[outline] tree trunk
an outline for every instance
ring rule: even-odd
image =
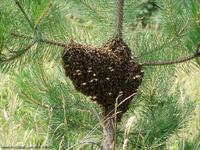
[[[109,116],[105,119],[107,120],[104,120],[103,125],[103,136],[104,138],[102,144],[102,150],[115,150],[115,118]]]

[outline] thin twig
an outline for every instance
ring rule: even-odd
[[[112,110],[105,116],[102,118],[101,122],[95,125],[91,131],[90,130],[88,134],[87,132],[87,134],[83,139],[83,140],[88,138],[89,136],[90,135],[96,131],[99,127],[97,127],[101,124],[103,124],[110,119],[115,117],[116,114],[110,116],[111,113],[117,108],[121,105],[126,101],[136,95],[136,93],[135,93],[131,94],[131,95],[127,97],[122,101]],[[77,143],[73,145],[68,149],[71,149],[78,145],[78,143]]]
[[[38,41],[40,42],[51,45],[63,47],[66,47],[68,45],[65,43],[56,41],[48,39],[42,38]],[[12,32],[11,35],[15,37],[26,39],[30,39],[28,40],[33,39],[34,41],[35,38],[31,36],[26,35],[18,33]]]
[[[33,31],[35,31],[33,22],[30,20],[27,14],[22,6],[19,2],[18,0],[13,0],[23,14],[29,24]]]
[[[88,3],[82,0],[79,2],[81,3],[88,9],[94,13],[96,17],[97,18],[101,21],[102,19],[104,22],[108,22],[106,21],[108,20],[97,12],[99,11],[94,8]]]
[[[161,49],[162,49],[174,42],[177,38],[182,37],[186,34],[183,34],[187,27],[189,23],[189,21],[187,21],[184,26],[180,29],[178,33],[174,35],[174,36],[164,43],[159,46],[158,46],[153,49],[148,51],[149,52],[145,52],[141,53],[138,57],[137,55],[137,58],[143,57],[144,55],[148,55],[152,53],[154,53],[160,50]]]
[[[155,66],[170,65],[177,64],[185,62],[191,60],[195,58],[200,57],[200,53],[199,52],[194,54],[193,55],[184,57],[174,61],[159,62],[150,62],[142,63],[141,66]]]
[[[36,101],[26,94],[25,92],[21,91],[21,94],[27,98],[29,102],[30,102],[39,106],[46,109],[50,108],[50,106],[46,104],[41,104],[41,103]]]
[[[11,57],[4,60],[5,62],[9,62],[13,60],[15,60],[15,59],[20,57],[31,49],[36,43],[37,42],[33,42],[30,44],[22,50],[22,51],[15,55]]]
[[[115,115],[115,114],[110,116],[110,115],[114,110],[120,106],[129,99],[136,95],[136,93],[135,93],[131,94],[131,95],[127,97],[122,101],[112,110],[105,116],[104,116],[100,122],[101,123],[103,124],[104,123],[109,119],[114,117]],[[86,138],[95,131],[98,127],[97,128],[98,124],[84,137]],[[119,113],[118,111],[117,113]]]
[[[117,133],[116,135],[117,125],[117,108],[119,95],[116,99],[115,106],[115,111],[114,116],[115,114],[114,123],[114,146],[113,146],[115,150],[116,145]]]
[[[37,19],[34,26],[34,29],[37,29],[39,27],[39,23],[40,24],[42,19],[48,15],[49,11],[52,6],[52,2],[50,1],[49,3],[42,13]]]

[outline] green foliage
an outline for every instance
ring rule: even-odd
[[[10,80],[9,76],[2,76],[1,74],[0,79],[0,91],[1,89],[0,98],[0,145],[3,146],[35,146],[48,145],[48,141],[44,138],[46,138],[48,134],[46,130],[46,126],[43,125],[45,121],[40,118],[41,112],[37,109],[32,108],[34,107],[29,107],[23,100],[19,99],[15,92],[16,90],[15,84]]]
[[[19,123],[22,127],[20,134],[24,130],[28,132],[35,131],[32,135],[32,144],[38,143],[51,145],[56,149],[78,148],[89,149],[92,143],[98,143],[102,140],[100,124],[100,108],[86,97],[75,91],[71,82],[65,76],[60,63],[63,47],[54,46],[43,43],[41,39],[52,39],[64,43],[68,43],[70,38],[83,44],[91,44],[95,46],[99,46],[113,35],[115,28],[115,0],[108,1],[104,0],[99,1],[89,0],[56,0],[52,1],[48,0],[41,1],[21,0],[19,1],[27,14],[32,25],[30,25],[18,6],[12,1],[4,0],[0,5],[0,70],[10,75],[16,86],[12,92],[7,89],[1,90],[1,111],[8,107],[9,103],[8,93],[13,93],[12,98],[17,94],[20,101],[24,105],[20,105],[12,115],[16,121],[11,122],[15,124]],[[178,135],[184,133],[183,129],[187,128],[188,121],[191,121],[196,102],[192,96],[200,92],[188,89],[196,89],[193,83],[189,88],[190,79],[195,75],[186,76],[188,72],[194,72],[194,70],[185,71],[179,70],[180,66],[159,67],[155,69],[151,68],[144,68],[145,72],[145,77],[139,93],[134,99],[122,122],[117,129],[118,136],[117,149],[122,149],[122,145],[124,141],[123,130],[126,120],[131,116],[135,116],[136,120],[132,126],[128,141],[127,149],[166,149],[170,147],[177,147],[181,149],[194,149],[198,147],[199,134],[194,136],[193,140],[187,139],[179,139]],[[136,55],[139,62],[165,60],[172,60],[189,53],[193,53],[196,49],[196,45],[200,42],[199,6],[199,2],[196,0],[185,1],[187,0],[172,0],[154,1],[160,8],[150,6],[152,1],[147,1],[125,0],[125,6],[124,27],[123,36],[126,42],[132,50],[133,55]],[[11,35],[12,31],[29,36],[27,38],[21,38]],[[183,87],[186,98],[182,100],[182,94],[177,87]],[[0,130],[5,130],[8,122],[6,122]],[[4,116],[0,115],[0,123],[4,121]],[[197,76],[191,80],[195,83],[197,79]],[[185,142],[185,147],[181,144],[181,140]],[[176,74],[177,79],[173,79]],[[35,137],[39,137],[38,142]],[[23,123],[19,122],[22,118]],[[177,142],[171,142],[172,139]],[[154,21],[155,18],[159,20]]]
[[[36,108],[39,106],[44,120],[46,120],[46,125],[50,130],[52,140],[56,148],[60,147],[67,148],[79,139],[83,138],[95,125],[97,123],[96,109],[94,105],[90,103],[87,98],[74,91],[70,82],[66,81],[60,68],[57,64],[51,63],[51,67],[44,66],[41,64],[36,65],[23,70],[23,71],[16,76],[16,80],[17,86],[20,90],[19,92],[19,97],[29,104],[30,107],[34,106]]]
[[[170,136],[178,134],[185,124],[192,114],[192,111],[194,108],[193,102],[185,100],[182,104],[177,96],[171,95],[167,92],[163,92],[170,88],[165,85],[161,86],[162,82],[167,85],[167,79],[161,79],[157,82],[155,78],[154,79],[150,78],[150,82],[147,87],[142,87],[141,105],[143,105],[139,108],[138,115],[138,119],[133,129],[133,133],[130,136],[130,147],[133,149],[164,149],[168,146],[166,142]],[[151,88],[148,87],[151,85]]]

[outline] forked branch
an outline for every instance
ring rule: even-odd
[[[177,64],[192,60],[193,59],[200,57],[200,43],[199,46],[198,46],[196,51],[193,55],[187,56],[184,57],[177,60],[172,61],[168,61],[154,62],[147,62],[141,63],[141,66],[157,66],[170,65]],[[41,38],[39,41],[39,42],[51,45],[62,47],[66,47],[67,45],[67,43],[65,43],[49,39]],[[15,37],[20,38],[32,40],[34,39],[34,37],[18,33],[12,32],[11,35]]]

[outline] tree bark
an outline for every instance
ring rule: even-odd
[[[123,13],[124,9],[123,11],[124,5],[124,0],[117,0],[117,8],[116,23],[116,36],[120,37],[121,39],[122,35],[123,21]]]
[[[103,136],[104,138],[102,144],[102,150],[115,150],[115,118],[113,117],[108,116],[104,121],[103,124]]]

